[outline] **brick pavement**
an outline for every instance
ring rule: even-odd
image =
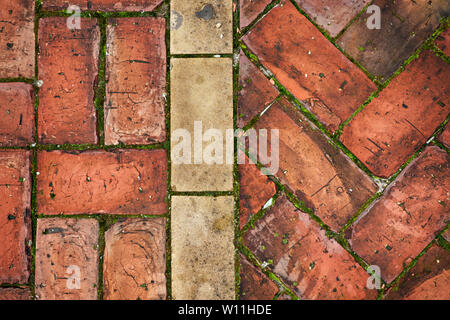
[[[174,0],[70,1],[81,9],[80,28],[67,23],[78,19],[62,13],[69,5],[67,0],[17,1],[0,0],[0,242],[0,300],[57,299],[109,300],[216,299],[268,300],[329,299],[450,299],[449,159],[449,4],[437,1],[222,0],[188,1]],[[234,143],[232,129],[249,136],[243,157]],[[380,29],[368,27],[376,19],[370,5],[380,8]],[[274,154],[279,168],[268,175],[265,169],[274,165]],[[259,144],[258,149],[250,143],[253,136]],[[268,138],[267,150],[260,144]]]

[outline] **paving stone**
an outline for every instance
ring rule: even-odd
[[[279,5],[271,10],[243,39],[248,48],[257,55],[263,65],[267,67],[284,86],[299,100],[308,102],[313,113],[331,130],[336,130],[339,123],[347,119],[370,95],[376,88],[375,84],[371,82],[364,73],[349,60],[330,42],[321,34],[319,30],[289,2],[285,2],[283,6]]]
[[[96,114],[94,104],[94,86],[97,76],[100,33],[96,19],[81,18],[81,29],[70,30],[67,26],[67,17],[49,17],[40,20],[38,33],[39,43],[38,68],[39,72],[38,79],[44,82],[39,91],[38,126],[38,132],[39,142],[43,144],[97,144],[96,123]]]
[[[255,65],[247,58],[242,51],[240,56],[239,77],[239,86],[237,110],[237,125],[241,128],[248,124],[253,118],[261,113],[278,95],[278,91]]]
[[[51,218],[49,219],[38,219],[36,235],[36,257],[35,286],[36,298],[42,300],[97,300],[98,272],[98,247],[99,225],[96,219],[69,219]]]
[[[35,0],[22,0],[20,1],[3,1],[0,10],[0,78],[17,78],[21,77],[30,78],[34,78],[35,72],[35,51],[34,16]]]
[[[234,235],[234,198],[229,196],[219,197],[172,196],[171,222],[172,264],[172,297],[176,300],[233,300],[235,296],[235,290],[234,247],[233,243]]]
[[[241,262],[240,275],[241,279],[240,284],[240,300],[272,300],[277,293],[278,289],[277,285],[272,281],[263,273],[259,270],[253,265],[242,255],[240,255],[240,264]]]
[[[436,40],[436,44],[440,50],[441,49],[446,55],[446,56],[450,57],[450,29],[447,29],[447,30],[443,32],[438,36]]]
[[[172,0],[170,4],[171,6],[171,12],[170,16],[171,22],[170,42],[171,46],[171,54],[201,54],[212,53],[231,54],[233,50],[233,22],[232,0],[204,0],[198,1]]]
[[[27,288],[0,288],[0,300],[31,300],[31,294],[29,289]]]
[[[379,266],[381,270],[381,277],[390,284],[400,273],[435,237],[450,221],[450,214],[447,208],[449,200],[450,176],[449,164],[450,158],[446,152],[436,147],[429,147],[403,171],[380,199],[369,207],[352,227],[350,242],[353,250],[370,264]]]
[[[388,177],[397,171],[404,162],[428,140],[436,129],[446,118],[450,101],[450,66],[430,51],[425,51],[418,59],[414,61],[397,77],[367,106],[359,113],[355,117],[345,129],[340,139],[345,145],[352,152],[377,176]]]
[[[347,53],[363,65],[368,71],[384,80],[393,74],[438,27],[440,19],[450,14],[450,1],[402,1],[376,0],[372,3],[381,8],[381,29],[371,29],[367,28],[367,20],[372,14],[364,14],[347,29],[343,36],[339,38],[338,43]]]
[[[104,299],[111,300],[160,300],[166,298],[166,286],[165,271],[166,267],[165,252],[166,251],[165,244],[166,240],[165,233],[165,219],[127,219],[114,224],[105,234],[105,248],[103,278],[104,278]]]
[[[276,192],[275,184],[257,168],[253,161],[252,161],[245,155],[245,164],[239,164],[239,182],[240,202],[239,200],[240,208],[240,227],[242,228],[248,222],[251,217],[259,211]]]
[[[438,136],[438,140],[444,144],[447,148],[450,148],[450,125],[448,124],[447,124],[443,132]]]
[[[281,182],[289,187],[299,199],[315,212],[322,220],[326,224],[335,231],[339,231],[351,217],[355,215],[361,207],[378,189],[372,180],[338,149],[291,104],[285,98],[272,106],[261,118],[256,124],[255,129],[279,130],[279,170],[275,175]],[[268,161],[260,152],[259,158],[263,163]]]
[[[88,151],[84,152],[72,151],[46,151],[38,152],[38,169],[40,173],[37,180],[37,201],[39,213],[48,215],[65,214],[97,214],[101,213],[114,214],[139,214],[156,215],[165,214],[167,210],[167,205],[165,201],[167,190],[167,162],[165,150],[117,150],[113,152],[99,151]]]
[[[442,233],[442,237],[448,242],[450,242],[450,229],[447,229],[446,231]]]
[[[233,159],[226,159],[235,152],[231,142],[226,146],[226,129],[233,129],[233,99],[232,60],[228,58],[184,58],[172,60],[171,81],[171,123],[172,151],[171,182],[173,191],[231,191],[233,187]],[[219,140],[205,139],[202,144],[203,148],[199,145],[202,139],[195,137],[194,125],[195,121],[201,122],[202,134],[206,133],[209,129],[215,129],[221,131],[223,142]],[[185,149],[191,150],[191,157],[187,152],[183,152],[181,147],[187,144],[182,138],[173,135],[175,133],[190,133],[190,138]],[[213,155],[210,149],[217,145],[216,161],[207,155]],[[194,159],[195,150],[203,152],[203,159]],[[175,153],[179,157],[186,156],[186,161],[177,158],[178,164],[174,162]],[[223,156],[219,155],[222,149]],[[189,159],[192,159],[188,165]]]
[[[32,85],[24,83],[0,83],[0,146],[26,146],[32,143],[34,138],[34,129],[35,125],[34,116],[34,91]]]
[[[327,31],[332,37],[336,37],[350,22],[371,0],[345,0],[341,1],[329,0],[295,0],[298,5],[321,27]]]
[[[163,0],[88,0],[90,1],[82,0],[43,0],[43,8],[49,10],[60,10],[67,9],[69,5],[77,5],[80,9],[84,10],[103,11],[151,11],[159,5]]]
[[[384,299],[393,300],[450,300],[450,291],[448,290],[450,286],[450,252],[435,244],[418,260],[416,265],[392,288],[388,292]]]
[[[263,218],[256,223],[255,228],[247,232],[244,236],[244,243],[256,256],[262,262],[269,263],[268,268],[277,275],[302,299],[375,299],[378,291],[366,289],[366,283],[369,276],[361,266],[356,263],[352,256],[333,240],[327,238],[324,230],[306,214],[296,209],[292,203],[283,195]]]
[[[106,76],[105,129],[105,144],[147,144],[164,141],[166,137],[165,126],[165,103],[164,99],[166,78],[165,22],[164,18],[140,17],[138,18],[120,18],[110,19],[107,28],[107,45],[108,51],[106,67]]]
[[[247,26],[257,18],[272,1],[273,0],[240,0],[240,25],[242,29]]]
[[[8,283],[12,284],[28,282],[30,273],[31,251],[29,242],[31,239],[31,210],[30,206],[31,198],[31,189],[30,164],[31,152],[23,150],[0,150],[0,199],[0,241],[0,283]]]

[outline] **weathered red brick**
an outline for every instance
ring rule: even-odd
[[[263,273],[259,270],[253,265],[242,255],[240,255],[240,300],[273,300],[278,291],[277,285],[272,281]]]
[[[29,274],[30,253],[31,225],[31,211],[30,207],[31,195],[30,160],[31,155],[29,151],[19,150],[0,150],[0,244],[0,283],[24,283],[28,282]]]
[[[167,205],[165,201],[167,185],[167,163],[165,150],[117,150],[113,152],[98,151],[76,152],[55,151],[51,152],[43,151],[38,153],[38,170],[40,174],[37,180],[37,200],[39,213],[50,215],[61,214],[96,214],[100,213],[117,214],[151,214],[156,215],[166,213]]]
[[[113,300],[160,300],[166,298],[166,284],[165,271],[166,267],[165,252],[165,219],[127,219],[117,223],[105,233],[105,249],[103,274],[104,282],[104,299]]]
[[[448,123],[442,133],[438,136],[438,140],[444,144],[447,148],[450,148],[450,126]]]
[[[448,191],[450,187],[450,172],[449,168],[450,158],[446,152],[436,147],[429,147],[403,171],[382,197],[368,208],[352,227],[350,243],[354,251],[372,265],[378,265],[381,269],[381,276],[388,284],[397,277],[400,273],[434,238],[445,226],[450,220],[450,213],[448,209]]]
[[[98,249],[99,223],[94,219],[69,219],[51,218],[49,219],[38,219],[36,235],[36,255],[35,288],[36,298],[43,300],[97,300],[98,272]]]
[[[31,85],[24,83],[0,83],[0,146],[24,146],[33,143],[35,122],[34,121],[34,91]]]
[[[39,143],[50,144],[97,144],[96,123],[96,114],[94,104],[94,86],[97,77],[100,34],[96,19],[81,18],[81,29],[70,30],[66,25],[67,17],[50,17],[41,19],[39,25],[39,46],[38,65],[39,73],[38,78],[44,82],[39,91],[38,126]]]
[[[275,184],[265,175],[261,172],[253,162],[245,155],[245,164],[240,164],[239,167],[240,199],[239,203],[240,207],[240,227],[242,228],[249,220],[253,215],[257,213],[270,198],[275,194],[276,190]]]
[[[90,1],[82,0],[43,0],[43,8],[50,10],[60,10],[67,9],[69,5],[77,5],[83,10],[106,11],[151,11],[159,5],[163,0],[88,0]]]
[[[447,229],[446,231],[442,233],[442,237],[447,241],[450,242],[450,229]]]
[[[372,74],[385,80],[397,70],[434,31],[438,26],[441,18],[448,16],[450,12],[450,1],[404,1],[376,0],[372,3],[381,8],[381,28],[370,30],[367,25],[367,20],[372,14],[363,13],[345,32],[338,40],[338,44],[349,54],[364,66]]]
[[[350,22],[371,0],[343,0],[339,1],[331,0],[295,0],[298,5],[321,27],[327,31],[332,37],[336,37]]]
[[[164,141],[166,137],[165,126],[165,102],[163,96],[165,91],[166,73],[165,20],[162,18],[146,17],[138,18],[120,18],[110,19],[107,28],[107,42],[108,52],[106,66],[106,75],[107,79],[105,109],[105,143],[109,145],[122,143],[127,144],[147,144]]]
[[[278,95],[278,91],[255,65],[247,58],[243,52],[241,51],[239,71],[239,87],[237,109],[237,125],[241,128],[245,126],[251,120],[265,109]]]
[[[256,19],[272,1],[273,0],[240,0],[240,25],[242,29],[247,26]]]
[[[416,265],[393,287],[388,292],[384,299],[393,300],[397,300],[401,299],[410,300],[450,300],[450,253],[446,250],[435,243],[423,256],[419,258]]]
[[[364,73],[349,60],[330,42],[321,34],[319,30],[289,2],[285,2],[283,6],[279,5],[275,7],[244,37],[244,41],[253,52],[257,54],[260,60],[291,93],[295,95],[297,99],[304,101],[317,101],[321,103],[310,103],[312,112],[316,114],[320,120],[326,124],[330,130],[337,130],[337,124],[347,119],[370,95],[376,88],[375,84],[371,82]]]
[[[450,28],[449,28],[438,36],[436,40],[436,45],[447,55],[445,56],[450,56]]]
[[[19,78],[17,77],[33,78],[35,73],[35,46],[34,23],[34,16],[35,0],[21,0],[19,1],[2,1],[0,9],[0,78]]]
[[[31,300],[31,294],[29,289],[27,288],[0,288],[0,300]]]
[[[381,92],[368,106],[359,113],[355,117],[344,130],[340,140],[377,176],[388,177],[395,173],[406,160],[425,143],[435,130],[445,119],[449,112],[450,82],[450,66],[440,58],[430,51],[421,54],[419,58],[407,66],[406,70],[393,80],[388,87]]]
[[[264,217],[258,221],[255,227],[244,235],[244,243],[256,256],[262,262],[267,262],[271,270],[277,275],[302,298],[307,299],[375,299],[378,291],[366,289],[366,284],[369,276],[362,267],[357,264],[351,255],[340,246],[336,241],[327,238],[324,230],[306,214],[296,209],[285,196],[282,196]]]
[[[275,175],[294,192],[296,196],[315,212],[322,220],[326,224],[338,232],[352,216],[357,213],[360,207],[378,190],[373,181],[336,147],[291,104],[285,98],[272,106],[261,118],[256,125],[256,129],[279,130],[279,170]],[[266,163],[265,155],[260,154],[259,158],[261,163]],[[268,142],[272,138],[269,133]]]

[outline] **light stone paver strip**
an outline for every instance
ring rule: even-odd
[[[171,223],[172,243],[172,295],[174,299],[181,300],[206,299],[210,300],[227,299],[234,299],[235,294],[234,273],[234,246],[232,245],[234,236],[234,198],[230,196],[218,197],[173,196],[172,201],[172,219]]]

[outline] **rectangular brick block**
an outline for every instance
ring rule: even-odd
[[[36,255],[35,286],[36,298],[42,300],[97,300],[98,272],[98,248],[99,226],[95,219],[66,219],[52,218],[50,219],[38,219],[36,235]]]
[[[105,144],[114,145],[121,143],[126,144],[148,144],[164,141],[166,136],[165,127],[165,103],[164,98],[166,79],[165,21],[163,18],[142,17],[138,18],[120,18],[110,19],[107,28],[107,44],[108,52],[106,64],[106,78],[105,125]]]
[[[105,11],[151,11],[159,5],[163,0],[95,0],[88,0],[90,1],[82,0],[43,0],[43,8],[49,10],[60,10],[67,9],[69,5],[77,5],[82,10]]]
[[[97,214],[101,213],[114,214],[138,214],[157,215],[166,213],[167,205],[165,201],[167,185],[167,162],[165,150],[118,150],[114,152],[97,151],[77,152],[55,151],[51,152],[43,151],[38,153],[38,169],[40,173],[37,180],[37,200],[39,213],[50,215],[63,214]]]
[[[233,23],[232,0],[218,0],[198,1],[172,0],[170,3],[171,15],[170,13],[171,25],[170,39],[171,47],[171,54],[204,54],[211,53],[231,54],[233,50]]]
[[[382,197],[368,208],[352,227],[350,243],[354,251],[370,264],[379,266],[381,270],[381,277],[390,284],[400,273],[434,238],[450,221],[450,214],[448,209],[450,184],[449,155],[437,147],[429,147],[403,171]]]
[[[0,288],[0,300],[31,300],[31,294],[29,289],[27,288]]]
[[[260,60],[291,93],[299,100],[308,102],[312,111],[331,130],[337,130],[338,124],[347,119],[377,88],[362,71],[349,60],[310,23],[289,1],[275,7],[243,38],[249,49],[255,53]]]
[[[273,299],[279,290],[276,284],[271,280],[263,273],[252,264],[242,255],[240,255],[240,300],[273,300]]]
[[[30,164],[31,152],[22,150],[0,150],[0,244],[0,283],[8,283],[12,284],[28,282],[31,258],[31,250],[29,241],[31,240],[31,181],[30,172],[31,166]]]
[[[97,77],[100,34],[96,19],[81,18],[81,29],[70,30],[67,26],[67,17],[50,17],[41,19],[39,25],[39,47],[38,64],[39,72],[38,79],[42,80],[43,84],[39,91],[38,126],[38,134],[39,142],[45,144],[97,144],[96,121],[96,114],[94,104],[94,87]]]
[[[231,191],[233,187],[233,160],[229,161],[229,156],[234,154],[233,142],[227,144],[227,129],[233,130],[233,85],[232,60],[228,58],[182,58],[180,59],[172,59],[171,80],[171,154],[172,158],[171,175],[172,190],[177,191]],[[222,137],[208,137],[205,133],[210,129],[220,130]],[[195,122],[198,122],[198,130],[195,130]],[[202,157],[195,158],[201,151]],[[217,145],[214,151],[210,149]]]
[[[440,19],[449,16],[450,10],[450,1],[404,1],[376,0],[372,3],[381,9],[380,13],[381,23],[380,29],[369,29],[367,25],[369,18],[375,13],[363,13],[345,32],[338,40],[338,44],[350,55],[363,65],[373,75],[385,80],[395,72],[435,30],[439,25]]]
[[[256,124],[255,129],[279,130],[279,169],[275,174],[283,184],[287,185],[301,201],[305,202],[323,222],[338,232],[352,216],[357,213],[359,209],[378,189],[374,182],[361,170],[341,151],[336,147],[291,104],[285,98],[272,106],[261,118]],[[260,153],[258,158],[266,162],[264,155]]]
[[[247,58],[243,52],[241,52],[239,70],[239,86],[237,112],[237,125],[241,128],[248,124],[252,119],[258,115],[278,96],[279,92],[256,66]]]
[[[233,300],[235,296],[235,284],[234,253],[235,249],[233,244],[234,234],[234,197],[216,197],[172,196],[171,222],[172,264],[172,297],[177,300]]]
[[[26,146],[32,143],[34,139],[35,118],[34,117],[34,91],[32,85],[24,83],[0,83],[0,146]]]
[[[336,37],[350,22],[371,0],[343,0],[339,1],[331,0],[295,0],[298,5],[321,27],[327,31],[332,37]]]
[[[247,26],[258,17],[258,15],[262,13],[267,6],[268,5],[273,1],[271,0],[240,0],[240,24],[241,28],[243,28]]]
[[[166,249],[165,245],[166,241],[165,232],[165,219],[127,219],[114,224],[105,234],[105,249],[103,270],[104,286],[104,299],[111,300],[161,300],[166,298],[166,280],[165,276],[166,264],[165,253]]]
[[[29,78],[33,78],[35,73],[35,55],[34,14],[35,0],[22,0],[20,1],[2,1],[0,9],[0,78],[17,78],[22,77]]]
[[[256,256],[260,261],[268,263],[268,268],[281,278],[301,299],[322,300],[349,299],[375,299],[378,291],[366,289],[366,283],[369,276],[363,268],[355,262],[352,256],[335,241],[327,238],[324,230],[306,214],[296,209],[286,196],[282,196],[264,217],[258,221],[255,227],[244,235],[244,243]]]
[[[397,77],[366,107],[359,113],[355,117],[344,130],[340,139],[376,176],[388,177],[395,173],[406,160],[426,142],[440,124],[444,121],[448,114],[450,101],[450,67],[447,63],[430,51],[425,51],[418,59],[414,61]]]

